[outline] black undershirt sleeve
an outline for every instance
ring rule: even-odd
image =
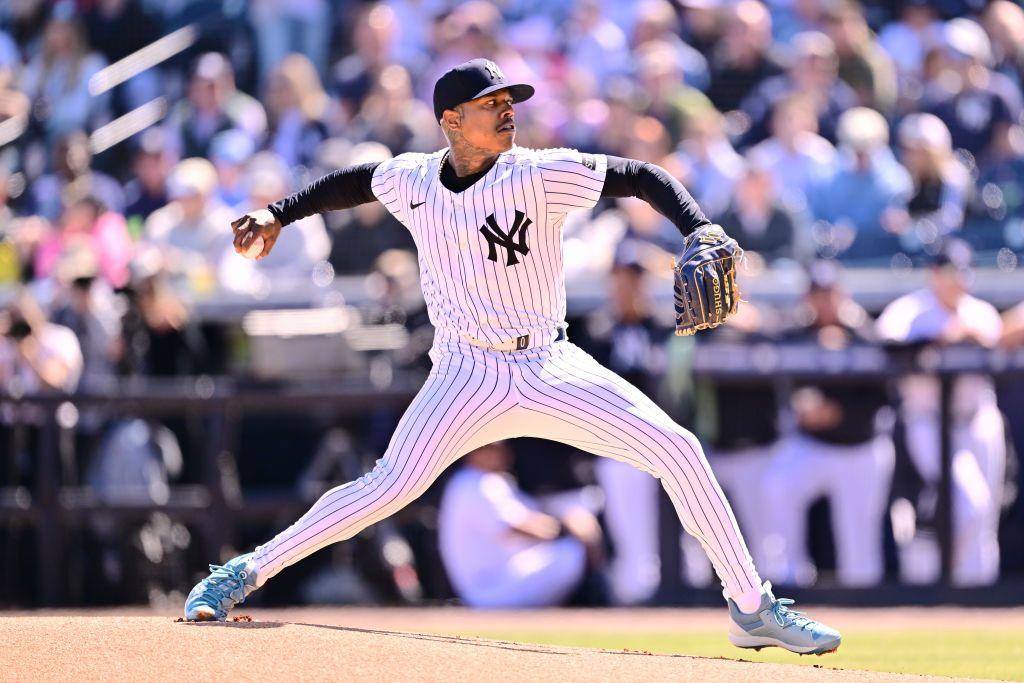
[[[372,162],[340,169],[318,179],[302,190],[271,204],[267,207],[284,226],[309,216],[334,210],[346,209],[378,200],[372,190],[373,173],[380,162]]]
[[[612,156],[607,156],[607,173],[601,196],[609,198],[635,197],[644,200],[660,213],[672,221],[684,236],[688,235],[698,228],[711,223],[682,184],[664,169],[652,163]]]

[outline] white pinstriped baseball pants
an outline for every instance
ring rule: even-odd
[[[700,541],[730,597],[760,591],[760,581],[730,508],[709,467],[697,439],[639,391],[569,342],[558,342],[541,348],[503,354],[456,342],[437,344],[432,354],[435,364],[425,383],[401,419],[386,452],[370,473],[327,492],[295,523],[256,550],[254,558],[259,585],[283,569],[323,547],[350,538],[368,526],[390,516],[423,494],[443,470],[469,451],[498,440],[529,436],[559,441],[589,452],[626,462],[659,478],[669,495],[685,530]]]

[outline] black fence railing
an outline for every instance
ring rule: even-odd
[[[35,541],[38,603],[48,607],[66,602],[61,592],[65,533],[99,517],[113,518],[122,523],[144,520],[157,511],[198,529],[205,557],[217,560],[232,543],[239,523],[273,519],[282,512],[310,501],[298,501],[293,490],[244,497],[237,484],[237,438],[242,415],[260,414],[316,413],[326,419],[356,417],[376,409],[403,410],[418,390],[417,378],[399,377],[387,388],[376,388],[368,382],[334,382],[329,385],[243,386],[229,378],[200,377],[167,381],[124,381],[97,391],[72,395],[44,394],[0,397],[0,414],[7,414],[12,441],[28,441],[18,433],[35,429],[32,485],[0,487],[0,525],[18,523],[30,527]],[[73,439],[64,438],[76,430],[66,416],[82,414],[96,410],[107,418],[130,417],[163,418],[182,417],[198,427],[195,452],[200,464],[197,484],[170,486],[164,501],[103,498],[68,472]]]
[[[106,515],[127,522],[158,512],[193,525],[200,532],[203,551],[208,558],[219,558],[224,548],[232,545],[240,523],[271,519],[302,504],[290,490],[277,495],[244,496],[228,473],[236,469],[237,438],[242,415],[311,412],[339,417],[358,417],[376,409],[402,410],[414,396],[421,378],[398,375],[386,389],[357,380],[319,384],[247,385],[232,379],[192,378],[161,382],[136,380],[120,382],[105,389],[72,395],[29,395],[0,397],[0,415],[5,415],[13,433],[19,429],[19,416],[29,416],[38,436],[34,443],[35,473],[31,487],[0,487],[0,526],[15,523],[29,526],[34,534],[39,602],[43,606],[62,604],[61,575],[64,560],[62,542],[68,532],[93,517]],[[891,595],[894,601],[926,602],[952,595],[978,605],[993,600],[1005,602],[1004,592],[952,590],[952,525],[950,408],[953,380],[964,372],[1024,378],[1024,350],[1006,351],[963,346],[892,349],[858,346],[832,351],[815,346],[788,344],[729,344],[713,342],[696,345],[692,361],[694,375],[721,382],[740,383],[769,379],[777,384],[809,379],[875,378],[893,380],[910,373],[928,372],[940,377],[942,390],[942,475],[937,527],[942,553],[942,577],[938,587],[872,589],[875,596]],[[171,487],[165,501],[159,503],[143,500],[110,502],[66,475],[68,434],[74,431],[65,418],[71,406],[76,414],[97,409],[107,416],[186,417],[201,423],[199,483]],[[686,603],[694,592],[682,585],[677,552],[664,555],[662,598],[669,603]],[[861,588],[808,594],[837,602],[857,602],[865,593]],[[674,519],[662,535],[678,539],[678,526]],[[1024,602],[1024,590],[1017,600]]]
[[[989,349],[971,345],[926,345],[885,347],[877,345],[857,344],[833,350],[809,343],[734,343],[714,341],[696,346],[693,361],[693,375],[722,383],[742,384],[752,382],[763,383],[768,378],[775,383],[787,384],[798,381],[859,382],[867,379],[894,382],[910,374],[928,374],[939,378],[940,394],[939,438],[941,462],[939,489],[935,523],[941,558],[940,585],[948,589],[953,587],[954,545],[953,541],[952,440],[952,404],[954,380],[961,374],[979,374],[1002,378],[1024,378],[1024,349]],[[670,571],[664,574],[670,578],[680,573]],[[1024,417],[1011,415],[1011,420]]]

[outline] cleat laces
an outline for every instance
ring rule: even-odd
[[[236,602],[242,601],[245,596],[244,592],[245,580],[247,575],[245,571],[238,572],[226,566],[210,564],[209,567],[211,574],[206,580],[208,586],[222,593],[224,597],[228,598]]]
[[[775,600],[770,608],[772,615],[779,626],[785,628],[791,625],[803,630],[812,630],[816,622],[805,615],[801,612],[789,609],[788,606],[794,604],[794,600],[786,598],[781,598]]]

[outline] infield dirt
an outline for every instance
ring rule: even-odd
[[[444,621],[453,633],[460,613],[471,623],[487,617],[458,610],[358,610],[302,609],[240,611],[253,616],[253,621],[205,624],[178,623],[173,616],[155,616],[140,610],[84,612],[73,614],[39,613],[0,616],[0,680],[214,680],[291,680],[560,681],[652,681],[673,680],[729,681],[774,680],[799,681],[862,681],[929,680],[921,677],[637,652],[555,647],[430,633]],[[566,614],[571,621],[585,622],[585,613]],[[489,618],[516,621],[517,614],[493,615]]]

